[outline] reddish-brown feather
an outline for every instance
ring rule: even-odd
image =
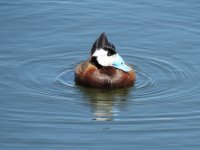
[[[99,69],[95,66],[92,64],[91,64],[89,60],[86,61],[78,65],[75,70],[75,81],[80,84],[91,87],[108,88],[113,88],[128,87],[134,84],[135,78],[135,73],[132,69],[131,71],[127,73],[123,71],[110,66],[108,67],[103,67]]]

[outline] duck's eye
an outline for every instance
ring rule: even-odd
[[[116,54],[116,52],[112,50],[109,50],[107,54],[107,56],[111,56],[115,54]]]
[[[103,47],[103,49],[107,51],[107,56],[111,56],[115,54],[116,54],[116,52],[113,48],[107,47]]]
[[[113,55],[110,51],[109,53],[108,51],[107,56],[109,56]]]

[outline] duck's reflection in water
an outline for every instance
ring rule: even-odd
[[[126,100],[130,89],[128,88],[120,89],[116,89],[112,90],[108,89],[109,90],[103,89],[105,90],[100,89],[86,88],[82,87],[80,88],[86,99],[89,99],[89,103],[91,107],[92,112],[94,116],[93,120],[104,121],[108,121],[112,120],[119,114],[120,110],[124,108],[126,105],[127,100]]]

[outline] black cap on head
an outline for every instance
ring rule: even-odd
[[[100,48],[107,50],[117,53],[115,51],[115,46],[111,43],[109,42],[104,32],[102,33],[101,33],[100,37],[95,41],[92,47],[91,52],[91,56],[95,51],[97,49],[102,49]]]

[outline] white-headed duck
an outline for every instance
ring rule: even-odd
[[[76,83],[91,87],[106,88],[115,88],[128,87],[133,85],[136,77],[134,70],[128,65],[125,63],[121,56],[117,53],[114,45],[109,42],[105,34],[106,33],[102,33],[99,38],[95,41],[92,47],[91,52],[89,59],[88,59],[80,64],[75,68],[75,79]]]

